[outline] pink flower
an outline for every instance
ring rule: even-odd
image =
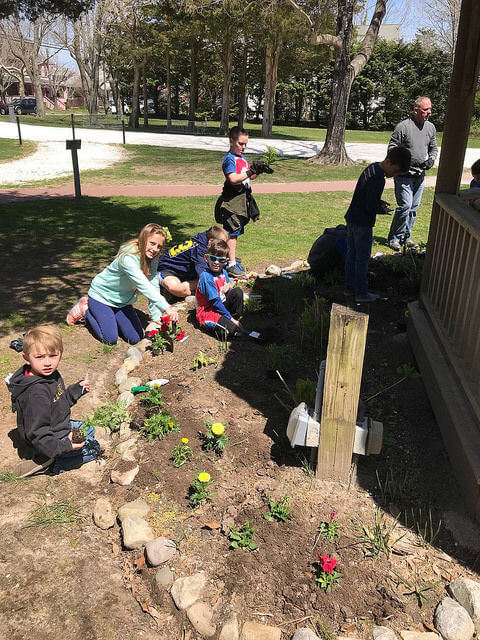
[[[159,333],[157,329],[156,329],[149,331],[147,335],[148,338],[149,336],[149,338],[154,336],[155,335]]]
[[[330,513],[329,519],[330,517],[330,522],[334,522],[332,521],[334,520],[336,516],[336,513],[333,509]]]
[[[323,572],[324,570],[326,574],[331,574],[336,566],[338,561],[334,558],[327,555],[322,555],[318,552],[318,558],[321,560]]]
[[[176,339],[177,341],[181,341],[185,336],[185,330],[181,330],[178,334],[177,332]]]

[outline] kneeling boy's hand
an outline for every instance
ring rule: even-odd
[[[72,446],[72,450],[77,450],[82,449],[85,443],[76,443],[72,442],[72,433],[71,431],[68,435],[68,438],[71,442]]]
[[[90,383],[88,379],[88,377],[86,377],[83,381],[82,379],[79,383],[81,387],[82,386],[83,389],[82,394],[90,391]]]

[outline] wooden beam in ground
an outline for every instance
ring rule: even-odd
[[[368,315],[337,304],[333,304],[331,314],[321,421],[317,468],[317,477],[322,479],[347,480],[349,476],[352,458],[355,432],[368,322]]]

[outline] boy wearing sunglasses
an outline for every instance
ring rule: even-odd
[[[242,329],[239,319],[243,312],[243,291],[239,288],[232,288],[226,269],[228,264],[229,248],[225,241],[215,239],[210,241],[205,257],[207,267],[200,277],[196,292],[197,309],[196,316],[201,326],[214,331],[219,336],[231,338]]]

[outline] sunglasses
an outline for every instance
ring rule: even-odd
[[[215,256],[216,255],[207,255],[207,259],[211,262],[214,263],[218,262],[220,265],[224,265],[227,264],[228,260],[228,258]]]

